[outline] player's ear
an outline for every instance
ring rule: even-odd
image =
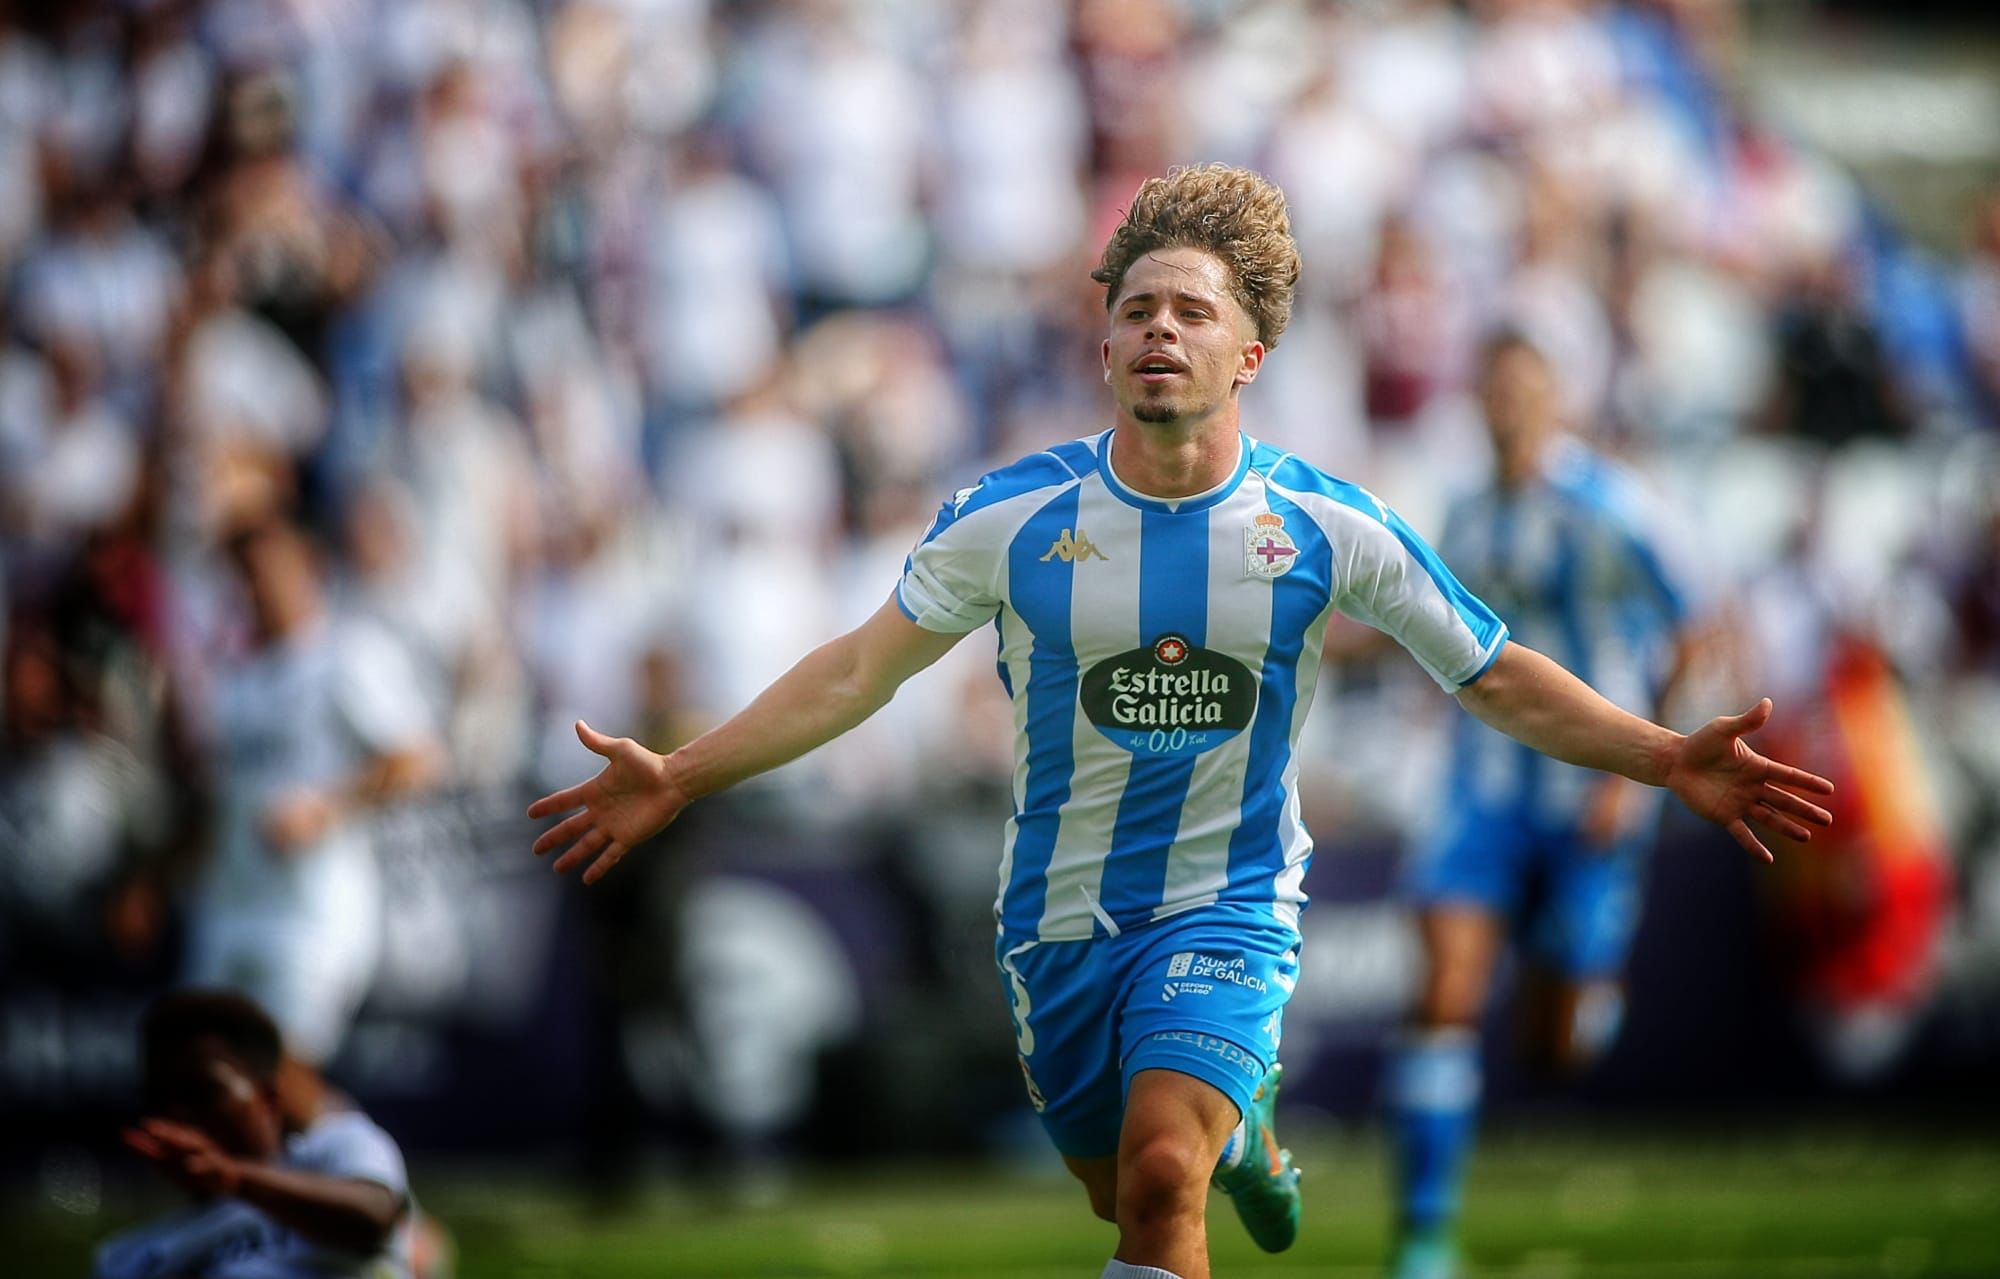
[[[1104,377],[1107,384],[1111,381],[1111,344],[1107,338],[1101,342],[1100,354]]]
[[[1234,379],[1234,385],[1238,387],[1247,385],[1256,379],[1266,354],[1266,348],[1260,340],[1253,338],[1242,345],[1239,357],[1239,366]]]

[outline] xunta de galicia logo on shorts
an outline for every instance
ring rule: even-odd
[[[1082,678],[1078,692],[1083,712],[1095,727],[1120,746],[1141,756],[1176,756],[1197,754],[1220,745],[1250,725],[1257,699],[1256,681],[1246,665],[1228,655],[1193,645],[1182,635],[1169,633],[1150,644],[1097,662]]]

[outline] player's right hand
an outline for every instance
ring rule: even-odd
[[[127,1146],[148,1160],[190,1193],[203,1198],[234,1195],[242,1178],[241,1165],[201,1129],[162,1118],[147,1117],[135,1128],[127,1128],[122,1135]]]
[[[538,857],[562,849],[552,868],[559,874],[588,863],[582,879],[592,885],[618,864],[630,849],[670,824],[689,800],[675,781],[666,759],[628,738],[607,738],[579,719],[574,727],[583,746],[608,761],[594,778],[538,799],[527,810],[529,818],[543,818],[582,807],[536,839],[532,850]]]

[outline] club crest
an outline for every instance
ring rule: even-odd
[[[1272,580],[1289,571],[1298,557],[1298,547],[1284,530],[1284,518],[1274,513],[1258,515],[1244,531],[1246,575]]]

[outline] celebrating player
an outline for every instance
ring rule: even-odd
[[[1413,1024],[1397,1047],[1388,1085],[1397,1160],[1398,1242],[1393,1269],[1398,1279],[1444,1279],[1458,1270],[1451,1235],[1462,1165],[1473,1136],[1479,1097],[1478,1025],[1503,931],[1514,921],[1535,965],[1533,1047],[1555,1070],[1581,1070],[1607,1048],[1617,1032],[1623,1004],[1619,976],[1638,914],[1639,869],[1659,814],[1656,796],[1631,782],[1547,760],[1473,720],[1458,725],[1442,819],[1410,864],[1409,891],[1417,905],[1427,970]],[[1493,484],[1452,506],[1439,547],[1474,587],[1508,617],[1514,639],[1551,652],[1616,703],[1658,710],[1686,670],[1696,639],[1686,579],[1634,479],[1560,431],[1561,397],[1550,362],[1526,337],[1509,331],[1489,340],[1482,359],[1480,393],[1497,465]]]
[[[1270,1131],[1282,1013],[1298,969],[1298,920],[1311,841],[1300,821],[1295,742],[1315,684],[1324,627],[1335,609],[1388,632],[1481,719],[1558,758],[1663,786],[1761,852],[1744,821],[1756,816],[1798,836],[1827,815],[1793,790],[1829,791],[1823,780],[1762,758],[1739,740],[1761,713],[1717,721],[1686,738],[1614,707],[1548,659],[1520,645],[1412,531],[1374,497],[1240,431],[1239,398],[1285,330],[1299,266],[1282,195],[1255,173],[1213,165],[1176,171],[1142,185],[1092,277],[1104,285],[1109,325],[1100,356],[1117,407],[1112,427],[992,472],[946,501],[886,604],[857,629],[816,649],[727,723],[665,757],[577,724],[580,740],[608,762],[594,778],[536,801],[531,817],[572,812],[534,844],[593,883],[689,803],[798,756],[858,724],[968,632],[993,624],[1016,725],[1014,805],[1001,860],[996,956],[1031,1100],[1094,1210],[1119,1228],[1106,1279],[1207,1279],[1206,1192],[1211,1179],[1229,1193],[1256,1242],[1274,1252],[1292,1243],[1300,1214],[1296,1173]]]

